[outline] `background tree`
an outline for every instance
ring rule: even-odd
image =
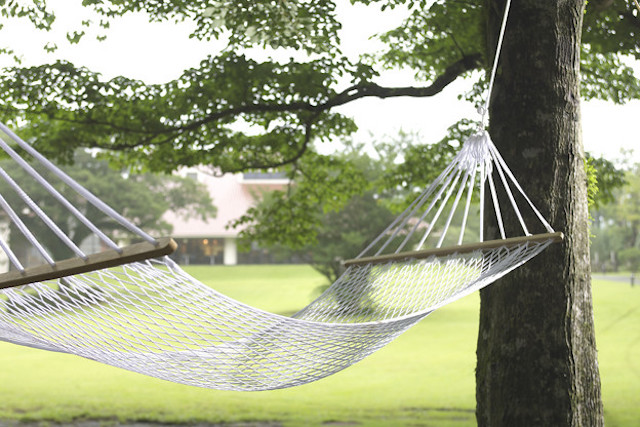
[[[626,173],[624,167],[602,157],[593,157],[588,153],[586,153],[587,161],[586,169],[588,177],[588,192],[589,206],[590,210],[596,211],[602,207],[613,203],[617,197],[616,192],[628,183],[625,177]]]
[[[627,184],[618,192],[614,202],[610,203],[606,208],[602,209],[602,214],[614,221],[615,224],[627,230],[623,244],[626,247],[640,246],[640,165],[636,164],[626,172],[625,177]]]
[[[456,149],[470,130],[466,121],[451,127],[445,138],[434,144],[420,143],[419,135],[402,131],[396,136],[373,142],[369,147],[349,140],[342,141],[342,148],[338,154],[321,156],[314,153],[316,167],[320,160],[325,168],[309,168],[301,161],[302,169],[295,181],[285,191],[265,194],[260,202],[233,224],[243,229],[241,236],[245,242],[256,242],[266,247],[288,248],[295,251],[332,282],[344,271],[343,261],[355,257],[370,244],[407,205],[431,182],[436,178],[452,159]],[[324,209],[317,209],[319,195],[314,192],[318,185],[318,180],[325,180],[338,194],[334,195],[335,204],[324,203]],[[343,203],[348,190],[341,186],[347,175],[351,185],[356,185],[360,188]],[[290,213],[286,220],[295,224],[272,225],[272,217],[282,218],[283,210]],[[298,227],[299,233],[292,233],[288,230],[292,227]],[[273,235],[274,230],[280,234]]]
[[[379,5],[382,10],[407,7],[407,18],[396,28],[379,37],[386,46],[383,52],[350,59],[340,52],[339,19],[332,0],[152,1],[147,2],[86,0],[82,3],[97,13],[96,25],[103,29],[120,16],[137,11],[147,12],[152,20],[192,20],[194,38],[226,38],[228,46],[218,55],[205,58],[197,69],[188,70],[177,80],[154,86],[123,77],[104,82],[97,73],[66,62],[6,70],[0,80],[2,95],[0,118],[15,124],[29,122],[23,134],[36,137],[38,148],[50,155],[66,160],[79,145],[110,150],[116,162],[166,172],[180,165],[209,164],[224,172],[287,166],[291,178],[313,177],[295,193],[282,192],[272,199],[272,220],[253,229],[273,238],[305,241],[304,233],[315,234],[316,212],[343,206],[362,186],[351,168],[335,176],[335,161],[316,155],[311,144],[343,136],[355,130],[354,122],[334,108],[365,97],[432,96],[460,77],[476,77],[477,85],[467,97],[476,102],[486,82],[474,71],[487,69],[495,52],[497,27],[505,1],[351,0],[359,4]],[[567,242],[483,294],[478,373],[478,419],[481,424],[516,425],[601,424],[602,416],[589,293],[588,246],[584,160],[579,136],[578,71],[582,69],[582,95],[622,102],[640,95],[640,83],[621,55],[640,58],[640,19],[631,1],[591,1],[583,17],[583,0],[553,1],[521,0],[514,3],[492,111],[491,133],[517,175],[531,178],[527,189],[556,228],[567,233]],[[25,5],[10,1],[1,5],[4,16],[27,20],[46,31],[55,21],[44,0]],[[415,70],[417,83],[399,87],[382,87],[377,77],[386,68]],[[298,50],[299,57],[283,61],[253,59],[246,47]],[[83,27],[69,32],[68,39],[75,43],[90,31]],[[310,197],[288,198],[291,193]]]
[[[118,211],[122,213],[136,225],[147,231],[157,235],[170,235],[172,226],[161,217],[168,211],[172,211],[183,217],[197,217],[205,219],[215,216],[216,210],[206,188],[193,180],[171,175],[135,174],[126,175],[110,167],[106,160],[97,158],[80,149],[74,157],[74,163],[65,167],[65,172],[102,200]],[[0,160],[0,167],[9,174],[51,219],[77,244],[81,244],[92,232],[86,227],[69,215],[68,211],[48,192],[25,172],[20,166],[10,159]],[[73,252],[57,238],[41,220],[29,209],[16,192],[11,189],[3,180],[0,184],[0,192],[42,244],[51,254],[54,259],[58,260],[74,256]],[[117,241],[127,239],[126,231],[70,188],[61,186],[57,189],[92,222],[106,234]],[[12,247],[20,247],[21,234],[12,224],[10,238]],[[51,183],[59,182],[53,177],[49,177]]]
[[[361,195],[353,196],[340,211],[327,213],[323,218],[317,240],[318,244],[307,251],[309,263],[332,283],[344,272],[343,262],[356,255],[367,247],[374,238],[382,232],[394,218],[393,213],[382,205],[376,198],[374,192],[368,191]]]
[[[385,170],[385,164],[392,163],[398,155],[392,152],[396,148],[393,144],[385,153],[385,157],[379,158],[380,151],[386,148],[379,144],[377,153],[371,155],[366,153],[366,146],[348,141],[344,141],[344,148],[340,154],[333,156],[346,164],[352,165],[362,181],[361,194],[353,194],[342,208],[318,213],[320,217],[315,239],[311,239],[300,251],[303,256],[312,266],[332,283],[344,272],[343,261],[357,255],[380,233],[384,230],[394,217],[393,212],[382,202],[380,190],[380,178]],[[254,236],[246,235],[251,240]]]
[[[629,270],[632,274],[631,283],[633,286],[634,282],[634,276],[640,269],[640,248],[634,247],[626,248],[620,251],[619,257],[622,264],[629,268]]]
[[[595,207],[592,214],[593,218],[593,253],[592,258],[594,265],[603,270],[616,270],[619,266],[620,261],[619,256],[623,250],[640,246],[640,204],[637,200],[640,196],[640,166],[636,164],[627,167],[620,175],[625,184],[612,190],[611,200]]]

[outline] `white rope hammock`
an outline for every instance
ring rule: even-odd
[[[11,206],[0,193],[1,220],[12,223],[15,231],[41,259],[40,265],[26,267],[2,235],[0,245],[12,269],[0,276],[0,340],[51,351],[69,353],[170,381],[203,387],[231,390],[268,390],[304,384],[334,374],[381,348],[437,308],[488,285],[535,256],[563,235],[554,231],[522,189],[484,130],[469,138],[448,167],[380,236],[355,259],[346,262],[346,272],[319,298],[290,318],[268,313],[226,297],[188,275],[166,255],[176,248],[171,239],[154,239],[106,205],[45,158],[1,123],[0,147],[28,176],[44,188],[68,213],[68,219],[88,228],[107,250],[88,255],[67,235],[7,172],[0,167],[0,180],[20,197],[23,206]],[[66,195],[69,189],[80,199],[100,210],[104,215],[143,242],[123,249],[100,231]],[[38,218],[76,257],[56,261],[23,217]],[[522,229],[521,236],[507,236],[504,225],[507,217],[516,218]],[[501,240],[484,241],[485,224],[495,222]],[[524,218],[536,218],[535,224],[527,223]],[[485,198],[492,208],[485,211]],[[489,103],[482,112],[484,122]]]
[[[91,258],[77,249],[79,259],[87,259],[84,273],[15,285],[15,277],[25,277],[27,270],[3,239],[1,244],[14,269],[0,276],[0,333],[0,340],[47,350],[70,353],[167,380],[191,385],[232,390],[264,390],[300,385],[337,372],[376,351],[437,308],[485,286],[533,257],[562,236],[551,228],[524,193],[484,131],[470,138],[444,172],[357,259],[346,262],[347,270],[321,297],[290,318],[258,310],[219,294],[182,271],[168,256],[137,262],[114,262],[121,265],[108,268],[91,264]],[[37,162],[112,218],[143,239],[146,235],[91,195],[1,124],[4,134],[0,146],[35,180],[40,174],[4,140],[9,139]],[[472,222],[481,230],[488,214],[484,210],[485,196],[495,204],[492,213],[505,240],[471,243],[479,238],[466,230]],[[23,224],[16,210],[3,203],[4,212],[46,261],[46,250]],[[518,216],[524,237],[506,238],[502,224],[506,215]],[[18,187],[14,189],[25,196],[25,204],[55,231],[60,229],[28,200],[25,192]],[[525,224],[521,211],[533,211],[538,224]],[[76,213],[72,204],[61,196],[60,203]],[[529,235],[532,228],[542,229],[543,234]],[[45,264],[44,270],[57,271],[55,265]],[[129,251],[109,245],[113,253]],[[7,183],[19,185],[1,173]],[[54,188],[48,181],[41,181],[43,186]],[[453,238],[453,247],[442,247]],[[72,241],[61,234],[60,241]],[[152,251],[142,256],[156,256]]]

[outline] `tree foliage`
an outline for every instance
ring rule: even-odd
[[[595,158],[587,153],[586,160],[586,167],[588,183],[588,196],[589,208],[596,210],[606,205],[615,201],[616,191],[627,183],[625,176],[625,170],[619,167],[613,162],[602,157]]]
[[[596,269],[604,270],[617,269],[627,262],[620,257],[624,253],[633,254],[632,248],[640,248],[640,165],[634,164],[624,171],[624,184],[617,186],[611,190],[611,196],[607,203],[599,204],[593,211],[593,224],[592,231],[594,235],[592,253],[592,261]]]
[[[620,251],[619,256],[621,263],[626,267],[633,273],[637,273],[640,269],[640,248],[634,247],[626,248]]]
[[[353,196],[341,210],[336,212],[330,212],[323,216],[318,234],[317,244],[309,247],[305,252],[309,263],[332,283],[344,272],[344,261],[356,256],[370,244],[388,225],[394,218],[393,213],[377,200],[372,192],[367,192],[362,195]]]
[[[341,181],[344,173],[351,173],[350,182],[357,181],[361,187],[358,194],[350,195],[337,187],[336,202],[331,209],[315,210],[315,215],[301,215],[311,219],[308,225],[314,229],[309,233],[303,234],[304,238],[296,242],[297,252],[331,282],[335,281],[344,269],[342,261],[354,257],[368,246],[388,225],[393,219],[393,199],[398,195],[385,193],[387,173],[396,159],[402,154],[395,142],[380,142],[375,145],[375,152],[367,153],[364,146],[350,141],[344,141],[344,148],[341,154],[330,157],[332,164],[337,167],[334,177]],[[319,201],[313,200],[306,194],[309,188],[313,188],[318,178],[327,180],[327,176],[303,174],[294,179],[289,200],[303,199],[302,203],[310,201],[310,207],[317,206]],[[262,233],[245,232],[244,237],[254,241],[261,238]],[[275,241],[280,243],[293,233],[285,232],[278,240],[264,241],[267,245]],[[266,217],[258,223],[268,222]],[[294,223],[299,224],[298,220],[291,218]],[[410,138],[404,134],[405,140]],[[341,200],[348,196],[348,200]]]
[[[95,16],[68,30],[68,43],[75,43],[91,34],[101,39],[108,36],[111,23],[130,13],[146,13],[151,21],[187,22],[191,27],[191,37],[203,40],[218,39],[227,45],[219,54],[206,56],[198,67],[186,70],[179,78],[157,85],[121,76],[105,81],[98,72],[63,61],[31,67],[15,66],[4,70],[0,78],[0,119],[15,124],[30,123],[23,130],[45,154],[68,162],[78,147],[99,148],[110,152],[114,162],[142,171],[170,172],[180,166],[207,165],[221,172],[279,168],[309,171],[305,163],[331,168],[335,162],[316,156],[314,144],[346,137],[356,130],[355,122],[335,108],[366,97],[426,97],[436,94],[460,76],[476,79],[475,89],[465,97],[477,102],[485,85],[483,74],[472,72],[487,69],[494,48],[487,42],[486,5],[485,1],[350,0],[353,6],[404,10],[406,18],[396,28],[376,36],[385,47],[379,52],[364,52],[358,57],[346,57],[341,50],[340,30],[342,25],[335,0],[147,1],[83,0],[83,6]],[[640,16],[629,0],[589,2],[585,19],[582,71],[584,96],[622,102],[640,96],[640,84],[624,57],[640,58]],[[0,3],[3,23],[13,19],[41,30],[43,45],[52,46],[59,42],[48,39],[47,31],[56,26],[56,12],[44,0],[31,2],[14,0]],[[336,179],[318,179],[308,191],[319,204],[335,204],[334,189],[341,177],[342,205],[361,188],[348,171]],[[379,74],[387,69],[411,69],[416,80],[405,86],[391,87],[379,85]],[[288,194],[282,194],[283,200],[271,204],[286,207],[286,215],[327,209],[303,200],[284,200]],[[252,54],[252,48],[266,48],[275,53],[290,53],[288,60],[260,59]],[[18,48],[7,44],[5,50],[14,51]],[[418,163],[411,170],[424,170]]]

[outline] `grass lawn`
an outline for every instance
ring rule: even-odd
[[[174,423],[227,423],[257,421],[273,421],[288,425],[348,425],[352,423],[370,426],[413,425],[462,426],[475,425],[474,370],[479,297],[475,294],[439,310],[391,344],[357,365],[326,379],[293,389],[248,393],[216,391],[178,385],[132,373],[73,356],[46,352],[0,343],[0,419],[65,423],[81,420],[100,420],[109,423],[135,421]],[[640,287],[633,288],[621,282],[595,282],[594,289],[597,335],[607,424],[611,426],[634,426],[640,418]],[[221,292],[247,303],[272,312],[291,314],[308,303],[316,294],[316,288],[324,283],[324,279],[307,266],[245,266],[241,267],[190,267],[188,271]]]

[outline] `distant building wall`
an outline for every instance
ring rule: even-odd
[[[180,175],[194,179],[206,186],[217,209],[217,214],[214,218],[204,221],[196,218],[186,219],[169,212],[163,218],[173,225],[172,235],[180,247],[172,257],[180,264],[205,264],[234,265],[240,263],[261,263],[270,262],[270,258],[263,253],[266,251],[253,247],[249,253],[238,253],[237,237],[242,229],[231,227],[231,223],[246,213],[249,208],[253,207],[264,193],[284,188],[289,182],[282,174],[271,173],[227,174],[220,177],[216,177],[193,168],[185,168],[179,172]]]

